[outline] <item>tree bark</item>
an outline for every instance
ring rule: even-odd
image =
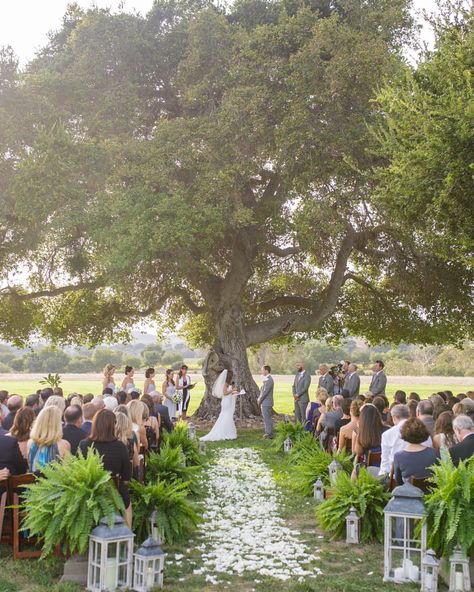
[[[212,395],[212,387],[219,374],[225,369],[232,370],[234,374],[233,380],[237,390],[244,389],[247,393],[238,397],[236,407],[236,418],[249,418],[261,415],[257,400],[259,389],[253,378],[249,367],[247,354],[242,310],[239,306],[234,304],[222,311],[217,324],[217,340],[204,361],[203,370],[203,376],[206,388],[204,396],[195,415],[202,419],[209,419],[216,418],[220,411],[221,401]]]

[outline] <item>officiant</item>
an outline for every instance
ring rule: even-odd
[[[181,419],[185,420],[187,417],[187,413],[190,401],[190,391],[195,385],[191,383],[191,378],[187,373],[188,369],[187,365],[183,364],[180,369],[178,374],[176,388],[177,390],[182,391],[182,399],[180,405]]]

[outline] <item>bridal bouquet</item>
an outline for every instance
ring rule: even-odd
[[[178,405],[181,403],[182,399],[182,392],[177,391],[172,395],[172,399],[175,404]]]

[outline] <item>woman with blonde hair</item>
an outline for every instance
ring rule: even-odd
[[[103,373],[102,386],[102,390],[108,388],[112,390],[112,394],[115,394],[116,388],[115,381],[113,376],[117,367],[113,364],[109,363],[104,367]]]
[[[138,441],[133,429],[132,422],[126,413],[120,412],[115,412],[116,421],[115,426],[115,437],[126,445],[133,468],[138,467],[139,463],[138,452]]]
[[[314,428],[314,424],[315,420],[319,420],[321,414],[321,410],[324,406],[328,398],[328,391],[323,387],[319,387],[316,391],[316,402],[309,402],[306,409],[306,417],[305,430],[311,432]]]
[[[134,399],[130,401],[127,405],[129,418],[130,418],[132,422],[133,430],[137,437],[140,447],[143,446],[147,451],[148,447],[148,444],[145,427],[143,424],[143,417],[145,405],[143,402]]]
[[[69,454],[71,450],[70,444],[62,438],[62,426],[61,421],[62,415],[59,407],[52,405],[43,408],[37,417],[32,427],[27,447],[29,471],[33,473],[40,472],[43,467],[49,463],[59,458],[63,458]]]
[[[54,396],[54,395],[49,397],[45,403],[44,408],[50,407],[53,406],[57,407],[60,411],[61,413],[61,419],[63,415],[66,407],[66,402],[64,398],[65,397],[58,396]]]
[[[317,430],[316,428],[317,433],[320,433],[324,428],[324,418],[325,414],[333,411],[334,410],[333,405],[333,398],[334,397],[331,396],[327,397],[325,402],[321,407],[321,412],[317,425]]]

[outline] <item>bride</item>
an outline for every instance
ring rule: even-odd
[[[232,440],[237,438],[237,433],[234,421],[234,415],[237,396],[243,393],[237,393],[232,386],[233,372],[225,369],[218,377],[212,389],[212,395],[221,399],[221,410],[218,419],[209,433],[200,439],[202,441]]]

